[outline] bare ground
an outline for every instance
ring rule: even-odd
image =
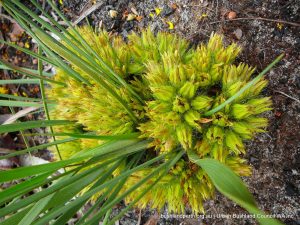
[[[274,110],[266,115],[270,121],[267,133],[258,135],[253,141],[247,144],[247,153],[246,158],[253,167],[253,173],[251,177],[243,178],[254,195],[260,208],[271,214],[281,214],[291,217],[282,219],[286,224],[293,225],[300,224],[300,205],[299,201],[300,183],[299,177],[300,173],[300,115],[300,62],[300,27],[293,25],[284,22],[300,23],[300,0],[294,0],[246,0],[242,1],[234,0],[191,1],[185,0],[163,1],[107,0],[92,13],[86,17],[91,25],[96,26],[100,25],[109,31],[121,34],[126,38],[127,34],[133,31],[138,31],[142,28],[149,26],[155,31],[162,30],[176,33],[188,39],[195,44],[207,40],[212,31],[223,34],[226,43],[236,42],[243,47],[243,51],[238,60],[257,67],[259,72],[280,54],[284,52],[286,55],[282,62],[268,73],[269,85],[264,94],[272,96]],[[237,224],[244,225],[258,224],[252,219],[238,218],[218,218],[201,220],[193,219],[165,219],[154,216],[156,211],[146,210],[141,212],[141,224],[152,222],[160,224],[184,224],[233,225]],[[206,202],[205,207],[208,215],[220,215],[247,214],[244,210],[222,196],[218,194],[214,200]],[[85,12],[92,4],[87,0],[64,0],[61,7],[69,17],[73,21]],[[132,210],[119,222],[123,224],[137,224],[138,218],[138,210]],[[130,21],[126,20],[126,15],[137,12],[140,17]],[[117,10],[117,18],[112,18],[109,14],[109,10]],[[271,22],[260,19],[260,17],[277,20],[283,20],[283,22]],[[225,21],[233,17],[246,19]],[[158,16],[154,10],[158,8],[162,10]],[[174,25],[174,29],[170,29],[170,22]]]

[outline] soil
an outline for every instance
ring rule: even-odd
[[[224,21],[230,18],[266,18],[291,22],[300,24],[300,0],[243,0],[213,0],[209,1],[201,0],[182,0],[164,1],[150,0],[144,1],[132,0],[106,0],[98,9],[86,17],[91,26],[101,26],[111,32],[120,34],[125,38],[131,32],[150,26],[153,31],[165,31],[178,34],[188,39],[194,44],[207,41],[212,32],[223,34],[225,43],[236,42],[244,49],[236,62],[245,62],[252,66],[256,66],[258,72],[264,68],[280,54],[285,53],[285,58],[266,75],[269,84],[264,94],[272,97],[273,103],[273,111],[266,114],[270,121],[267,133],[257,135],[255,139],[247,144],[247,153],[245,157],[253,167],[253,175],[244,179],[261,209],[270,214],[280,214],[289,217],[281,219],[285,224],[292,225],[300,224],[300,177],[300,103],[300,27],[278,22],[271,22],[258,19],[247,19]],[[218,225],[248,225],[257,224],[256,220],[241,218],[185,219],[165,219],[152,210],[143,210],[141,214],[141,224],[178,224],[193,225],[197,224]],[[217,194],[214,200],[205,203],[206,215],[236,215],[248,214],[243,209],[221,195]],[[88,8],[92,6],[92,1],[84,0],[63,0],[61,8],[73,22]],[[119,224],[138,224],[139,210],[132,210],[121,220]],[[128,22],[127,15],[137,13],[139,17]],[[110,17],[109,10],[115,10],[118,15],[114,18]],[[84,19],[79,25],[86,23]],[[171,29],[170,22],[175,26]],[[158,9],[162,9],[157,16]],[[166,216],[167,211],[161,213]],[[23,89],[28,90],[26,85]]]

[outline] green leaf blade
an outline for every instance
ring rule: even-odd
[[[214,185],[218,190],[220,192],[224,195],[238,204],[252,214],[255,215],[257,220],[263,225],[283,225],[282,223],[275,219],[265,217],[265,215],[262,211],[257,208],[254,198],[247,188],[244,184],[240,177],[239,177],[229,168],[225,165],[216,160],[212,159],[201,159],[194,153],[190,151],[189,156],[191,161],[203,168],[203,169],[208,175],[212,181]]]
[[[30,121],[12,124],[0,125],[0,134],[5,133],[19,131],[24,130],[41,127],[55,126],[62,125],[68,125],[73,123],[73,122],[65,120],[50,120],[48,121]]]

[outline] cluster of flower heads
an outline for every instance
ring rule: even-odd
[[[136,100],[125,87],[121,87],[115,90],[124,100],[132,110],[138,119],[138,124],[134,123],[126,111],[120,103],[96,82],[91,81],[91,86],[84,85],[59,70],[55,79],[67,83],[67,87],[53,85],[48,94],[50,98],[56,100],[58,105],[52,113],[52,118],[75,120],[78,126],[58,128],[64,132],[78,130],[93,131],[100,135],[126,134],[138,130],[141,138],[149,138],[153,140],[149,148],[157,154],[171,152],[179,148],[189,151],[195,151],[200,158],[212,158],[224,163],[241,176],[246,176],[250,174],[250,168],[242,157],[245,152],[243,140],[250,139],[258,132],[263,132],[268,120],[258,115],[271,109],[271,102],[269,98],[260,96],[262,89],[267,85],[267,81],[262,79],[257,82],[249,89],[240,95],[232,102],[219,111],[211,115],[206,115],[208,111],[218,106],[234,95],[251,80],[254,69],[245,64],[233,65],[234,61],[240,51],[239,47],[235,44],[224,47],[221,36],[213,34],[208,42],[192,49],[187,41],[173,34],[161,33],[155,35],[148,29],[139,34],[131,34],[126,42],[117,36],[110,36],[105,32],[95,33],[88,28],[81,28],[80,32],[109,67],[125,80],[139,95],[143,99],[144,105]],[[179,213],[183,213],[186,207],[190,207],[194,213],[204,212],[202,201],[213,197],[214,191],[212,183],[201,168],[189,161],[187,157],[183,157],[175,165],[166,176],[137,203],[140,208],[149,205],[154,208],[162,208],[167,202],[169,210]],[[78,151],[99,144],[96,140],[84,139],[62,145],[62,157],[66,158]],[[124,185],[130,187],[153,170],[149,168],[133,174]],[[85,77],[89,77],[75,65],[71,65],[73,69]],[[136,197],[136,193],[127,196],[127,201],[131,201]],[[149,183],[136,190],[142,192]]]

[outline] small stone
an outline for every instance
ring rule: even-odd
[[[297,187],[292,183],[288,182],[285,187],[286,194],[289,196],[297,196],[299,193],[299,191]]]
[[[131,12],[132,12],[136,15],[140,15],[139,14],[135,8],[133,7],[130,8]]]
[[[161,13],[162,16],[165,17],[169,16],[174,13],[175,10],[167,5],[166,4],[163,8],[162,12]]]
[[[18,42],[17,44],[19,45],[17,46],[24,47],[24,43],[22,42]]]
[[[172,3],[171,6],[172,9],[174,10],[178,9],[178,5],[176,3]]]
[[[296,76],[295,82],[296,80],[296,85],[298,88],[299,90],[300,88],[300,76],[298,76],[297,78]]]
[[[134,20],[137,16],[133,14],[129,13],[131,14],[128,14],[127,19],[127,21],[131,21]]]
[[[236,12],[232,11],[230,11],[227,16],[227,17],[229,20],[234,19],[236,18],[237,14]]]
[[[21,155],[20,158],[20,165],[25,166],[40,165],[49,163],[49,161],[47,161],[41,158],[29,155],[25,154],[27,155]]]
[[[12,161],[7,159],[2,159],[4,160],[0,160],[0,165],[1,171],[3,169],[4,170],[13,168],[13,166],[14,166]]]
[[[138,22],[141,22],[143,18],[143,16],[137,16],[136,19]]]
[[[13,62],[15,65],[18,65],[19,61],[17,57],[14,57]]]
[[[116,18],[118,13],[116,10],[111,10],[110,9],[109,14],[111,18]]]
[[[238,40],[240,40],[242,36],[242,34],[243,34],[241,29],[236,29],[233,33]]]
[[[259,160],[255,157],[250,157],[250,163],[253,163],[258,161]]]
[[[32,62],[34,65],[38,64],[38,59],[33,59]]]
[[[113,5],[118,1],[116,0],[109,0],[108,3],[109,5]]]
[[[133,29],[134,25],[134,21],[126,21],[123,25],[123,29],[124,29],[128,32]]]

